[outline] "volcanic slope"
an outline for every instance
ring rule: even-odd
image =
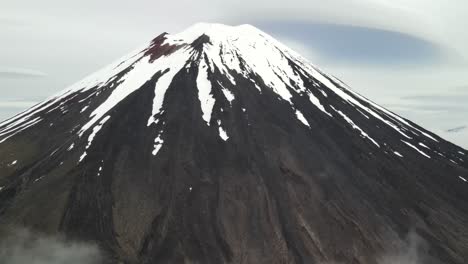
[[[468,152],[367,99],[352,90],[336,77],[324,73],[293,51],[263,32],[249,25],[233,27],[216,24],[197,24],[176,35],[163,33],[147,45],[70,87],[63,92],[0,124],[0,224],[24,226],[51,234],[62,234],[69,238],[97,243],[110,263],[386,263],[387,256],[404,255],[412,249],[423,263],[463,264],[468,258]],[[415,236],[422,242],[410,249]]]

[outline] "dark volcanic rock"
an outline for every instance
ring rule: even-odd
[[[151,42],[146,49],[129,56],[68,89],[63,93],[5,122],[0,125],[0,223],[21,225],[52,234],[64,234],[67,238],[98,243],[110,263],[389,263],[411,261],[416,257],[423,263],[463,264],[468,258],[468,152],[375,104],[354,92],[335,77],[322,73],[299,56],[264,33],[249,26],[232,27],[200,24],[178,35],[163,34]]]

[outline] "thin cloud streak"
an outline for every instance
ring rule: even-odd
[[[47,74],[43,72],[31,69],[25,68],[0,68],[0,78],[11,78],[15,79],[36,78],[42,78],[47,76]]]

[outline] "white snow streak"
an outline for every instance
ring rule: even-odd
[[[465,182],[468,182],[468,180],[465,178],[461,176],[459,176],[460,179]]]
[[[299,121],[303,122],[302,123],[310,128],[310,125],[303,115],[299,110],[295,110],[297,111],[295,113]]]
[[[420,150],[415,146],[405,141],[401,140],[404,143],[410,147],[417,151],[424,156],[430,159],[431,157],[422,151]]]
[[[160,132],[156,138],[155,137],[154,145],[154,149],[152,153],[153,156],[156,156],[162,147],[162,146],[164,142],[161,138],[161,135],[162,131],[160,131]]]
[[[170,39],[183,39],[185,43],[190,43],[203,34],[210,36],[210,43],[204,45],[204,54],[200,65],[200,69],[205,67],[205,60],[207,60],[212,72],[214,72],[215,67],[228,77],[234,85],[234,79],[230,72],[233,71],[249,79],[249,75],[255,75],[261,77],[265,85],[269,87],[282,99],[290,103],[294,110],[294,106],[291,101],[292,95],[290,89],[298,93],[307,93],[311,102],[327,115],[331,116],[325,109],[318,99],[307,89],[300,75],[290,64],[291,56],[284,46],[263,32],[249,25],[244,25],[236,27],[232,27],[216,24],[205,24],[201,23],[195,25],[181,33],[175,35]],[[201,97],[202,107],[208,111],[204,111],[204,117],[205,121],[211,105],[209,94],[205,91],[203,99]],[[234,99],[232,93],[223,89],[222,91],[230,102]],[[258,84],[254,83],[255,86],[260,92],[261,90]],[[327,95],[323,90],[319,91],[326,97]],[[200,81],[205,80],[204,76]],[[243,64],[244,68],[239,65]],[[177,43],[173,41],[171,43]]]
[[[45,176],[42,176],[34,180],[34,182],[37,182],[43,179]]]
[[[360,108],[368,113],[386,124],[408,139],[413,139],[407,135],[397,126],[391,122],[385,119],[378,114],[374,111],[367,107],[363,105],[357,100],[336,86],[323,75],[314,68],[306,63],[302,65],[308,70],[311,75],[334,92],[334,93],[350,103]]]
[[[358,126],[348,117],[341,111],[339,110],[337,110],[333,107],[332,107],[335,111],[343,117],[345,121],[349,123],[353,128],[354,129],[359,131],[362,137],[369,139],[373,144],[380,148],[380,145],[365,132]]]
[[[208,126],[210,126],[211,116],[214,104],[215,104],[215,100],[211,94],[212,88],[211,82],[208,78],[208,67],[205,61],[205,55],[203,55],[200,62],[198,72],[197,81],[197,85],[199,98],[201,105],[201,107],[203,114],[202,116]]]
[[[72,85],[41,103],[36,105],[22,113],[12,118],[0,123],[0,127],[7,125],[4,129],[0,130],[0,133],[4,132],[9,129],[25,122],[29,122],[27,127],[29,127],[43,121],[37,117],[32,122],[31,118],[36,114],[42,111],[61,101],[66,97],[76,92],[90,90],[88,89],[94,88],[98,89],[115,79],[116,75],[131,65],[140,58],[141,51],[149,44],[145,44],[143,47],[134,51],[106,67],[92,74],[80,81]],[[12,135],[0,141],[0,144],[12,136]],[[50,110],[49,112],[61,106],[60,105]],[[17,134],[18,132],[13,133]]]
[[[186,49],[182,49],[175,52],[169,56],[163,56],[154,62],[150,62],[151,57],[147,56],[142,58],[133,65],[133,69],[120,79],[121,83],[115,88],[105,102],[104,102],[92,112],[90,121],[83,126],[80,131],[80,136],[90,128],[110,110],[129,95],[140,88],[158,72],[165,70],[177,62],[180,62],[181,57],[187,59],[189,54]],[[163,100],[164,94],[155,96],[155,101],[153,108],[153,114],[155,111],[155,105],[157,110],[159,110],[158,106],[159,106],[158,102]],[[174,68],[171,73],[178,72]],[[164,88],[167,89],[166,85]]]
[[[224,140],[224,141],[228,141],[226,140],[229,139],[229,137],[226,132],[222,127],[221,124],[221,120],[219,120],[217,121],[218,127],[220,138]]]
[[[67,151],[69,151],[73,149],[74,147],[74,143],[73,143],[68,147]]]
[[[93,141],[98,132],[100,131],[103,126],[110,118],[110,116],[107,116],[101,120],[98,125],[94,126],[93,130],[89,136],[88,139],[88,143],[83,154],[81,156],[79,160],[79,164],[82,160],[83,161],[87,154],[87,151],[92,144]]]
[[[401,157],[403,157],[403,155],[398,152],[394,151],[393,153],[398,156]]]
[[[374,107],[385,113],[386,115],[390,116],[401,123],[417,131],[423,135],[433,140],[434,141],[439,142],[439,141],[427,133],[416,128],[410,124],[405,120],[397,115],[375,103],[369,100],[358,93],[354,92],[351,88],[335,77],[333,76],[328,76],[336,82],[340,84],[344,87],[347,88],[348,91],[362,100],[368,103]]]
[[[80,112],[81,113],[82,113],[88,109],[89,107],[90,106],[85,106],[85,108],[84,106]]]
[[[78,163],[82,162],[87,155],[87,152],[86,151],[80,156],[79,161]]]
[[[159,58],[151,65],[153,73],[160,72],[168,71],[157,80],[155,88],[155,94],[153,102],[152,114],[148,121],[148,127],[153,123],[157,123],[155,116],[160,113],[162,108],[166,92],[174,77],[186,64],[189,57],[191,53],[189,49],[183,48],[173,53],[168,56],[164,56]]]
[[[37,117],[31,120],[26,120],[22,121],[22,123],[19,121],[14,123],[15,128],[14,126],[12,129],[5,128],[7,129],[0,131],[0,137],[3,136],[8,135],[1,140],[0,139],[0,144],[4,142],[8,139],[16,135],[30,127],[38,123],[43,120],[39,117]]]
[[[320,110],[326,114],[331,117],[333,117],[330,113],[325,110],[324,106],[320,103],[319,99],[312,94],[312,92],[308,91],[309,98],[312,103]]]
[[[326,94],[327,93],[322,90],[320,88],[319,90],[322,94],[324,97],[328,97],[328,95]]]
[[[220,126],[219,129],[219,134],[221,138],[225,141],[226,141],[230,138],[229,137],[224,129]]]
[[[232,102],[235,98],[234,94],[226,88],[218,81],[218,84],[221,86],[222,90],[223,93],[225,97],[229,102],[231,105],[232,103]]]
[[[419,145],[425,148],[430,150],[430,148],[424,144],[420,142]]]

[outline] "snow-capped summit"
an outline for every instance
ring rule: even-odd
[[[468,152],[361,96],[335,77],[323,72],[274,38],[250,25],[232,26],[199,23],[178,34],[162,34],[144,46],[38,105],[0,124],[0,216],[5,224],[19,222],[42,230],[60,232],[77,239],[97,241],[111,260],[132,263],[178,262],[203,263],[375,263],[390,245],[405,246],[404,238],[410,229],[416,230],[430,245],[428,260],[462,264],[468,255],[468,250],[461,241],[466,232],[468,189]]]
[[[249,37],[255,39],[260,35],[267,35],[257,28],[249,24],[245,24],[236,26],[232,26],[216,23],[197,23],[181,32],[171,35],[173,40],[180,40],[186,43],[190,44],[202,35],[206,35],[212,38],[212,40],[220,42],[237,40],[241,37]]]

